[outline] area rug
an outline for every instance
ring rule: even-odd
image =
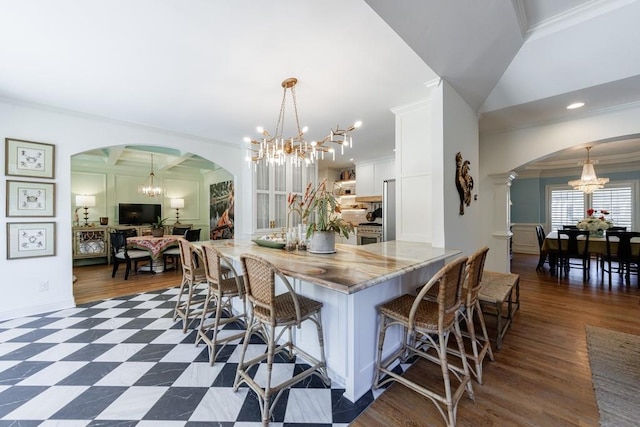
[[[588,353],[591,368],[593,384],[600,415],[600,426],[605,427],[623,427],[628,426],[638,427],[640,418],[640,336],[610,330],[587,325],[586,330]]]

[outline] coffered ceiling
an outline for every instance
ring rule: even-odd
[[[393,154],[394,118],[391,109],[428,96],[427,83],[442,75],[479,114],[481,132],[491,132],[584,114],[640,100],[640,57],[632,54],[640,43],[640,0],[489,0],[480,2],[427,0],[391,2],[384,0],[327,0],[322,2],[233,0],[129,1],[88,2],[81,0],[0,0],[0,98],[114,119],[221,142],[243,145],[244,136],[254,136],[257,124],[273,130],[282,94],[281,81],[291,76],[298,77],[297,96],[301,124],[310,126],[309,138],[320,138],[338,124],[345,126],[359,119],[365,124],[354,135],[354,148],[338,159],[337,166]],[[123,141],[112,141],[117,148],[87,152],[83,161],[147,164],[139,148],[122,148]],[[182,167],[203,161],[172,147],[162,163]],[[581,111],[565,111],[567,100],[584,99],[588,105]]]

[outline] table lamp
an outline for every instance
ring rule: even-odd
[[[76,195],[75,201],[77,207],[84,207],[84,219],[85,221],[84,226],[89,226],[88,221],[88,207],[96,207],[96,200],[95,196],[89,195]]]
[[[180,198],[172,198],[174,199],[170,199],[170,207],[176,209],[176,219],[175,224],[180,224],[179,219],[179,208],[184,208],[184,199]]]

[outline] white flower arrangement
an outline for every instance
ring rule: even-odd
[[[602,210],[587,209],[587,217],[581,220],[577,223],[577,227],[582,230],[587,230],[593,232],[600,230],[607,230],[613,226],[613,222],[605,217],[610,213],[606,210],[600,209]],[[601,215],[596,216],[597,212]]]

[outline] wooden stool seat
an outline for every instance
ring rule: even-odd
[[[497,320],[496,347],[500,350],[503,338],[513,319],[513,316],[520,306],[519,275],[485,270],[482,277],[481,286],[478,297],[481,307],[483,313],[496,316]],[[507,304],[507,308],[506,312],[503,311],[505,302]]]

